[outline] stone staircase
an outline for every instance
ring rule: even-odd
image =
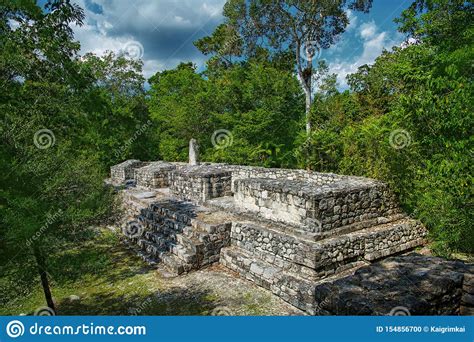
[[[148,262],[162,265],[175,274],[187,272],[218,262],[256,284],[265,288],[296,307],[312,314],[320,313],[315,288],[327,281],[332,281],[350,274],[360,267],[389,256],[410,250],[425,243],[426,229],[418,222],[408,217],[400,210],[395,197],[386,184],[372,179],[308,172],[301,170],[269,169],[220,164],[209,164],[194,166],[147,163],[145,167],[137,161],[123,163],[113,169],[113,184],[124,183],[126,175],[135,174],[139,185],[121,190],[125,215],[122,223],[125,236],[140,249],[140,255]],[[143,184],[166,184],[170,188],[150,189],[142,188]]]
[[[138,190],[123,192],[123,202],[126,215],[123,219],[122,224],[124,235],[140,248],[139,254],[144,260],[153,265],[160,263],[169,271],[177,275],[182,273],[201,268],[214,262],[218,261],[220,249],[230,244],[230,222],[213,222],[212,211],[188,202],[173,199],[159,192],[146,192]]]

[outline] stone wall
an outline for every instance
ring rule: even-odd
[[[221,253],[221,258],[219,262],[226,267],[236,272],[242,277],[249,280],[273,293],[294,306],[311,314],[315,314],[314,289],[314,282],[285,271],[278,267],[268,263],[257,254],[254,256],[247,253],[243,253],[241,249],[232,246],[223,249]]]
[[[323,185],[332,183],[335,181],[343,179],[347,177],[330,173],[320,173],[297,169],[288,169],[270,168],[247,166],[240,166],[232,165],[233,170],[232,179],[232,192],[235,192],[235,182],[242,179],[252,179],[254,178],[271,179],[293,181],[293,180],[306,181],[314,185]]]
[[[464,273],[461,301],[460,310],[460,315],[465,315],[474,316],[474,267],[472,264],[468,272]]]
[[[149,188],[164,188],[169,186],[169,178],[170,172],[176,169],[177,165],[169,163],[159,161],[157,162],[152,162],[145,166],[134,170],[134,177],[137,182],[138,186]]]
[[[246,179],[236,180],[234,186],[235,192],[234,196],[236,204],[265,218],[297,226],[301,229],[310,232],[319,233],[381,217],[387,218],[400,212],[393,195],[385,184],[364,178],[351,178],[316,187],[312,184],[300,181],[257,179]]]
[[[110,168],[111,174],[111,178],[113,182],[123,182],[130,179],[134,179],[134,175],[135,169],[137,169],[147,165],[149,163],[136,160],[127,160],[119,164],[115,165]]]
[[[179,199],[195,201],[197,203],[202,203],[210,199],[220,197],[232,195],[231,188],[232,171],[227,165],[212,164],[214,165],[208,165],[190,166],[176,170],[170,174],[170,192]]]
[[[413,248],[425,242],[426,230],[416,221],[408,220],[389,227],[381,226],[371,230],[363,230],[333,238],[314,242],[288,233],[276,230],[268,230],[266,227],[247,222],[241,222],[233,223],[231,234],[232,244],[255,254],[259,252],[259,257],[268,262],[289,271],[315,279],[325,277],[333,274],[342,267],[355,261],[373,261],[406,250]]]
[[[343,276],[362,266],[394,254],[405,252],[425,243],[427,231],[421,224],[403,214],[396,203],[396,198],[384,183],[366,178],[308,172],[304,170],[270,169],[233,165],[204,163],[196,165],[156,162],[137,169],[140,162],[131,160],[110,169],[115,179],[127,179],[134,169],[138,187],[129,186],[123,191],[123,202],[127,215],[125,227],[140,233],[129,238],[140,247],[144,258],[165,266],[177,274],[197,269],[218,262],[258,285],[266,288],[286,301],[310,314],[318,314],[318,297],[314,290],[322,281]],[[468,309],[472,299],[471,292],[466,292],[465,301]],[[473,287],[468,284],[465,291],[470,291]]]

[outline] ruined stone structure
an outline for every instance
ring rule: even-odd
[[[326,282],[316,287],[315,293],[317,305],[317,313],[323,315],[470,315],[474,314],[473,286],[474,282],[474,265],[457,261],[411,253],[407,255],[390,257],[367,266],[359,268],[354,275],[345,277],[332,282]]]
[[[120,190],[126,215],[122,223],[124,233],[140,248],[142,257],[151,263],[161,265],[177,274],[194,270],[218,262],[309,314],[318,314],[318,306],[314,290],[326,281],[350,274],[357,268],[388,256],[410,250],[425,243],[426,230],[420,223],[406,216],[400,209],[392,192],[384,183],[371,179],[286,169],[273,169],[233,165],[202,163],[198,165],[164,162],[143,163],[135,160],[130,160],[111,168],[111,183],[128,185]]]

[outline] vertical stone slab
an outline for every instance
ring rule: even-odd
[[[198,165],[199,161],[199,150],[198,152],[199,147],[196,140],[194,139],[190,139],[189,144],[189,164],[192,165]]]

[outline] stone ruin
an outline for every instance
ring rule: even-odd
[[[318,314],[318,300],[315,289],[328,281],[333,281],[352,273],[357,269],[389,256],[410,250],[425,243],[427,232],[420,223],[404,214],[397,204],[395,197],[386,184],[373,179],[288,169],[277,169],[223,164],[203,163],[147,162],[128,160],[111,168],[111,183],[117,185],[123,200],[124,215],[122,225],[124,233],[137,248],[144,259],[177,275],[204,267],[217,262],[309,314]]]

